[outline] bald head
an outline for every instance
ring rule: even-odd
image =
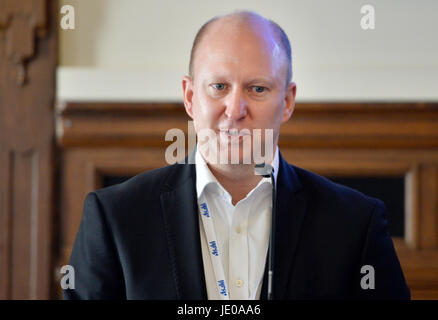
[[[271,40],[282,52],[282,57],[284,63],[286,86],[289,84],[292,78],[292,65],[291,48],[289,40],[286,34],[280,26],[271,20],[269,20],[253,12],[247,11],[239,11],[223,16],[215,17],[206,22],[199,30],[194,40],[192,47],[190,59],[189,70],[190,77],[194,80],[195,72],[195,66],[197,54],[200,48],[203,44],[205,38],[212,37],[217,37],[223,35],[228,37],[239,32],[245,32],[252,33],[256,36],[267,40]],[[267,44],[270,42],[265,40]]]

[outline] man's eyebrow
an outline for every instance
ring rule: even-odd
[[[222,81],[225,82],[227,78],[227,76],[225,75],[212,75],[207,77],[206,76],[205,82],[218,82]]]
[[[248,79],[250,80],[245,81],[245,85],[248,85],[256,83],[263,83],[268,85],[272,87],[275,86],[275,81],[272,79],[268,77],[256,77],[252,78]],[[224,82],[222,83],[228,82],[227,77],[227,76],[223,74],[213,75],[205,78],[204,82],[207,83],[213,83]]]
[[[276,82],[271,79],[266,77],[256,77],[254,78],[253,78],[248,81],[247,80],[247,84],[258,83],[266,83],[271,86],[274,86]]]

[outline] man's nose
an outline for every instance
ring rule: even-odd
[[[231,92],[226,101],[226,105],[225,114],[229,120],[240,120],[246,116],[248,108],[247,101],[244,94],[238,89],[236,89]]]

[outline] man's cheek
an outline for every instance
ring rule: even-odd
[[[210,113],[203,112],[201,113],[196,114],[194,121],[194,126],[197,133],[201,130],[210,129],[215,130],[215,128],[216,128],[214,119]]]
[[[206,127],[216,130],[218,126],[219,121],[221,117],[221,114],[219,110],[214,106],[207,106],[203,112],[202,116],[203,126]]]

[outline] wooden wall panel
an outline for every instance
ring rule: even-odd
[[[55,76],[57,57],[57,30],[58,2],[41,0],[27,1],[0,0],[0,169],[0,190],[1,194],[0,213],[0,299],[42,299],[51,297],[50,287],[52,279],[52,231],[53,219],[54,127],[53,120],[54,108]]]
[[[419,211],[421,216],[419,220],[420,224],[419,240],[421,249],[433,249],[438,248],[438,164],[434,163],[423,163],[419,169],[419,177],[418,194],[420,207]]]

